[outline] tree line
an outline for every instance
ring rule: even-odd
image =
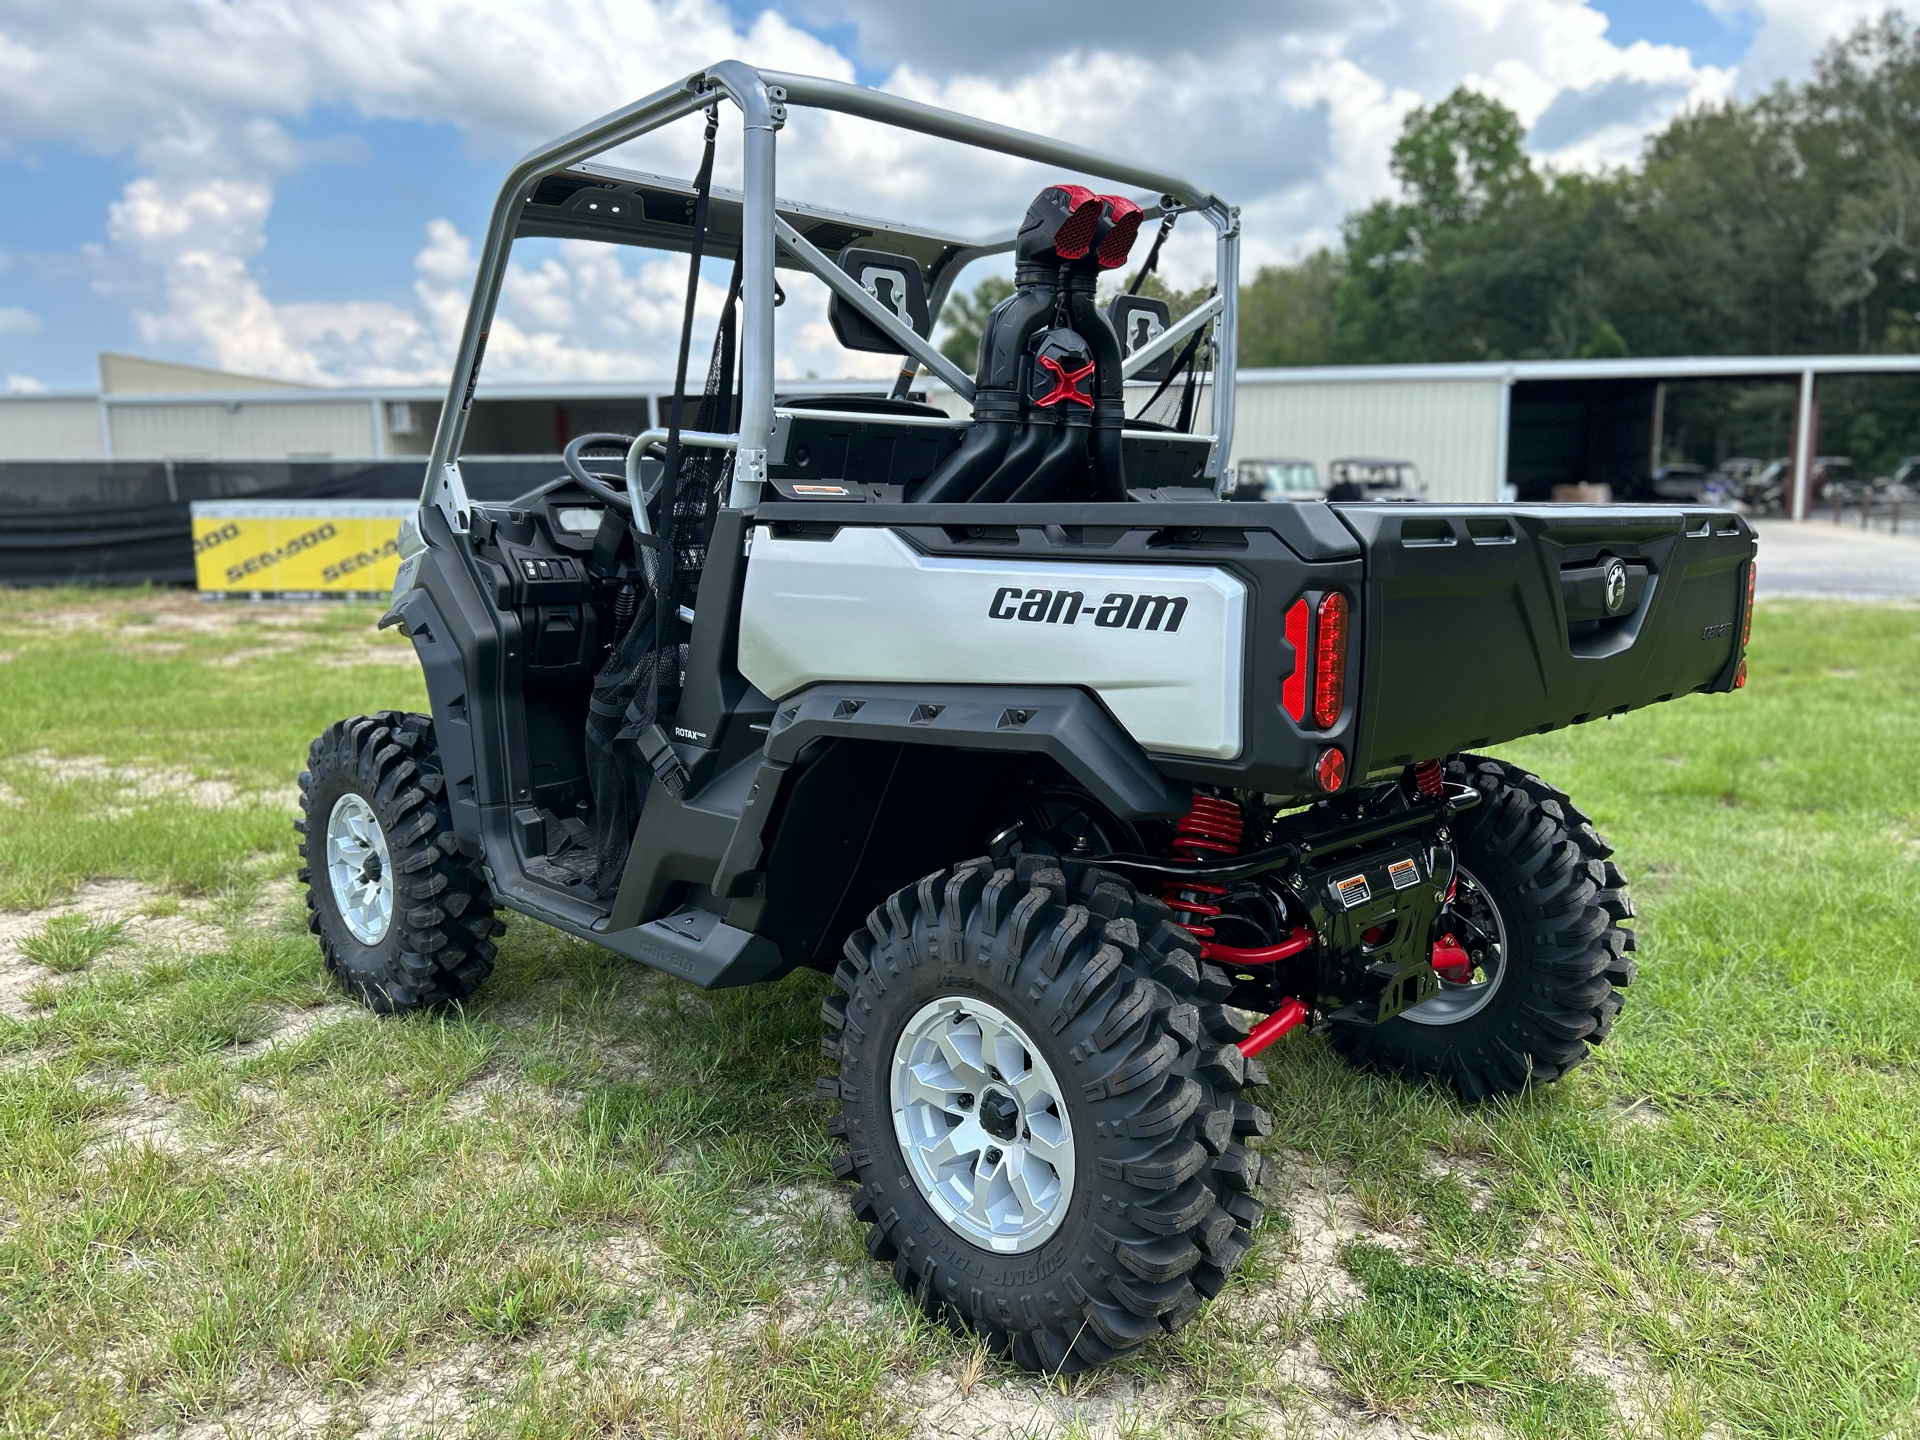
[[[1241,287],[1239,361],[1242,367],[1672,355],[1909,353],[1920,345],[1920,32],[1892,11],[1827,46],[1801,84],[1780,84],[1756,98],[1689,109],[1648,138],[1637,162],[1599,174],[1554,171],[1527,154],[1520,119],[1499,101],[1465,88],[1407,116],[1390,161],[1400,192],[1346,215],[1338,245],[1259,271]],[[1784,452],[1792,402],[1780,384],[1673,386],[1666,437],[1672,457],[1714,462],[1730,453]],[[1822,451],[1849,454],[1872,474],[1920,447],[1912,381],[1864,380],[1827,383],[1821,399]],[[981,319],[1011,286],[996,278],[950,303],[943,349],[971,368]],[[1185,310],[1212,289],[1176,294],[1150,276],[1145,287]]]

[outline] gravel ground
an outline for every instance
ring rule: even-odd
[[[1862,530],[1857,523],[1836,526],[1828,519],[1796,523],[1781,519],[1761,519],[1754,522],[1759,538],[1758,594],[1764,598],[1810,597],[1836,599],[1920,599],[1920,539]]]

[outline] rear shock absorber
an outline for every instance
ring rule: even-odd
[[[1213,855],[1237,855],[1244,830],[1244,821],[1237,805],[1217,797],[1196,793],[1188,814],[1178,822],[1171,848],[1176,857],[1187,860],[1204,860]],[[1180,918],[1176,921],[1202,941],[1202,958],[1212,958],[1214,929],[1208,922],[1223,913],[1216,901],[1227,894],[1227,886],[1198,880],[1170,879],[1163,886],[1162,899]]]
[[[1429,759],[1410,766],[1410,770],[1414,786],[1420,797],[1426,799],[1440,798],[1444,790],[1442,761],[1435,759]]]
[[[1180,917],[1177,922],[1201,940],[1201,958],[1239,966],[1269,964],[1302,952],[1315,942],[1312,929],[1299,925],[1278,945],[1252,948],[1231,947],[1214,942],[1215,929],[1210,922],[1224,913],[1218,901],[1229,892],[1226,886],[1196,879],[1169,878],[1163,886],[1161,899]],[[1229,800],[1197,793],[1188,814],[1178,822],[1171,848],[1178,858],[1197,862],[1213,855],[1237,855],[1244,832],[1244,821],[1238,806]]]
[[[1467,952],[1451,934],[1443,934],[1431,948],[1431,965],[1443,979],[1460,984],[1470,981],[1474,963]],[[1409,771],[1416,791],[1422,799],[1438,799],[1444,790],[1442,761],[1429,759],[1410,766]],[[1443,904],[1452,905],[1458,878],[1457,871],[1449,877]]]

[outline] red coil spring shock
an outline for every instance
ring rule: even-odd
[[[1441,760],[1430,759],[1414,764],[1411,769],[1415,787],[1420,797],[1429,799],[1438,798],[1443,792],[1443,772]]]
[[[1196,794],[1188,814],[1178,822],[1171,849],[1178,858],[1198,861],[1214,855],[1237,855],[1245,825],[1238,805],[1212,796]],[[1227,893],[1227,886],[1196,880],[1170,880],[1163,886],[1162,899],[1181,918],[1177,921],[1202,941],[1203,958],[1213,947],[1208,944],[1215,932],[1208,922],[1222,913],[1220,906],[1212,902]]]
[[[1220,960],[1233,965],[1269,964],[1301,952],[1314,942],[1312,930],[1297,926],[1282,943],[1269,947],[1239,948],[1213,943],[1214,929],[1209,922],[1223,913],[1216,900],[1228,893],[1227,886],[1201,880],[1175,878],[1163,884],[1162,899],[1179,917],[1178,922],[1201,940],[1201,959]],[[1178,858],[1192,860],[1238,853],[1245,826],[1238,805],[1216,797],[1197,794],[1188,814],[1178,823],[1171,849]]]

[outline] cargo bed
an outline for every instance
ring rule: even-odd
[[[1372,504],[1331,507],[1362,542],[1366,575],[1358,641],[1363,657],[1354,771],[1363,774],[1620,713],[1687,693],[1733,689],[1755,540],[1749,523],[1732,512],[1657,507],[1459,506]]]

